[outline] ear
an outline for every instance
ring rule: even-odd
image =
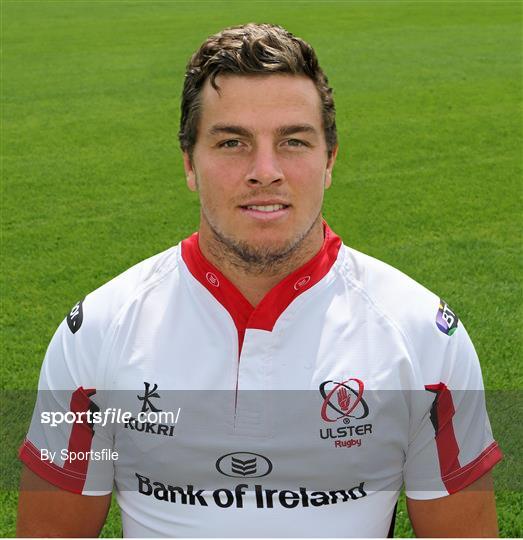
[[[332,173],[333,169],[336,159],[338,151],[338,144],[333,149],[331,154],[328,160],[325,173],[325,179],[324,181],[325,189],[329,188],[332,182]]]
[[[186,180],[188,188],[193,192],[197,191],[197,187],[196,176],[192,162],[188,152],[184,150],[183,154],[184,168],[186,176]]]

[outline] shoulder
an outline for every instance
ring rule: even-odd
[[[423,286],[399,270],[386,263],[349,247],[343,245],[343,274],[357,294],[365,298],[366,302],[372,305],[374,309],[393,324],[407,332],[412,326],[419,330],[420,326],[428,324],[432,329],[438,330],[436,319],[440,304],[440,298]]]
[[[343,245],[342,273],[353,291],[374,315],[402,340],[409,355],[414,371],[424,378],[423,374],[431,377],[442,376],[459,349],[466,351],[466,355],[474,358],[475,352],[465,329],[455,313],[444,300],[399,270],[385,263],[349,247]]]
[[[179,245],[136,264],[89,294],[85,298],[74,305],[55,335],[54,342],[61,336],[60,348],[76,357],[87,356],[92,360],[100,357],[104,344],[123,315],[137,302],[152,290],[163,285],[172,276],[177,272],[179,265]]]
[[[168,277],[177,271],[179,264],[179,254],[180,246],[178,245],[136,264],[86,296],[81,303],[85,322],[92,319],[104,326],[117,318],[120,312],[130,304],[153,288],[160,286]],[[89,313],[91,317],[85,316]]]

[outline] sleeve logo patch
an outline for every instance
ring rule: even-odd
[[[71,310],[66,319],[69,328],[74,335],[80,328],[82,324],[83,320],[83,310],[82,306],[83,300],[77,303]]]
[[[459,320],[457,316],[450,308],[447,303],[440,299],[439,309],[436,318],[436,324],[439,330],[445,334],[449,336],[453,335],[457,329]]]

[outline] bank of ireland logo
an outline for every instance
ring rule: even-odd
[[[137,395],[138,399],[143,402],[142,405],[141,412],[146,412],[150,411],[155,412],[161,412],[161,410],[154,405],[151,400],[153,398],[160,398],[160,395],[155,391],[158,389],[158,385],[154,383],[154,388],[150,389],[150,382],[144,382],[145,388],[145,392],[143,396]]]
[[[439,307],[436,318],[436,324],[439,330],[445,334],[449,336],[453,335],[457,329],[459,320],[457,316],[450,308],[447,303],[440,299]]]
[[[271,461],[263,455],[249,452],[233,452],[220,457],[216,462],[216,469],[225,476],[236,478],[260,478],[268,475],[272,470],[273,466]]]
[[[361,380],[355,378],[351,378],[343,381],[335,381],[331,380],[325,381],[320,385],[319,390],[324,400],[321,409],[321,416],[324,421],[329,422],[335,422],[342,419],[344,423],[349,424],[352,419],[361,419],[367,417],[369,413],[369,409],[366,402],[363,398],[364,384]]]

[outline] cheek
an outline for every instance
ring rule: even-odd
[[[228,175],[224,175],[222,170],[217,170],[213,167],[210,171],[209,169],[199,171],[198,178],[198,188],[200,200],[207,208],[214,211],[218,211],[225,206],[226,202],[234,196],[234,191],[228,184],[227,179]]]
[[[292,179],[291,183],[298,192],[311,199],[317,199],[323,197],[323,192],[326,186],[326,180],[328,180],[325,167],[324,167],[315,163],[302,162],[293,166],[287,168],[286,177]]]

